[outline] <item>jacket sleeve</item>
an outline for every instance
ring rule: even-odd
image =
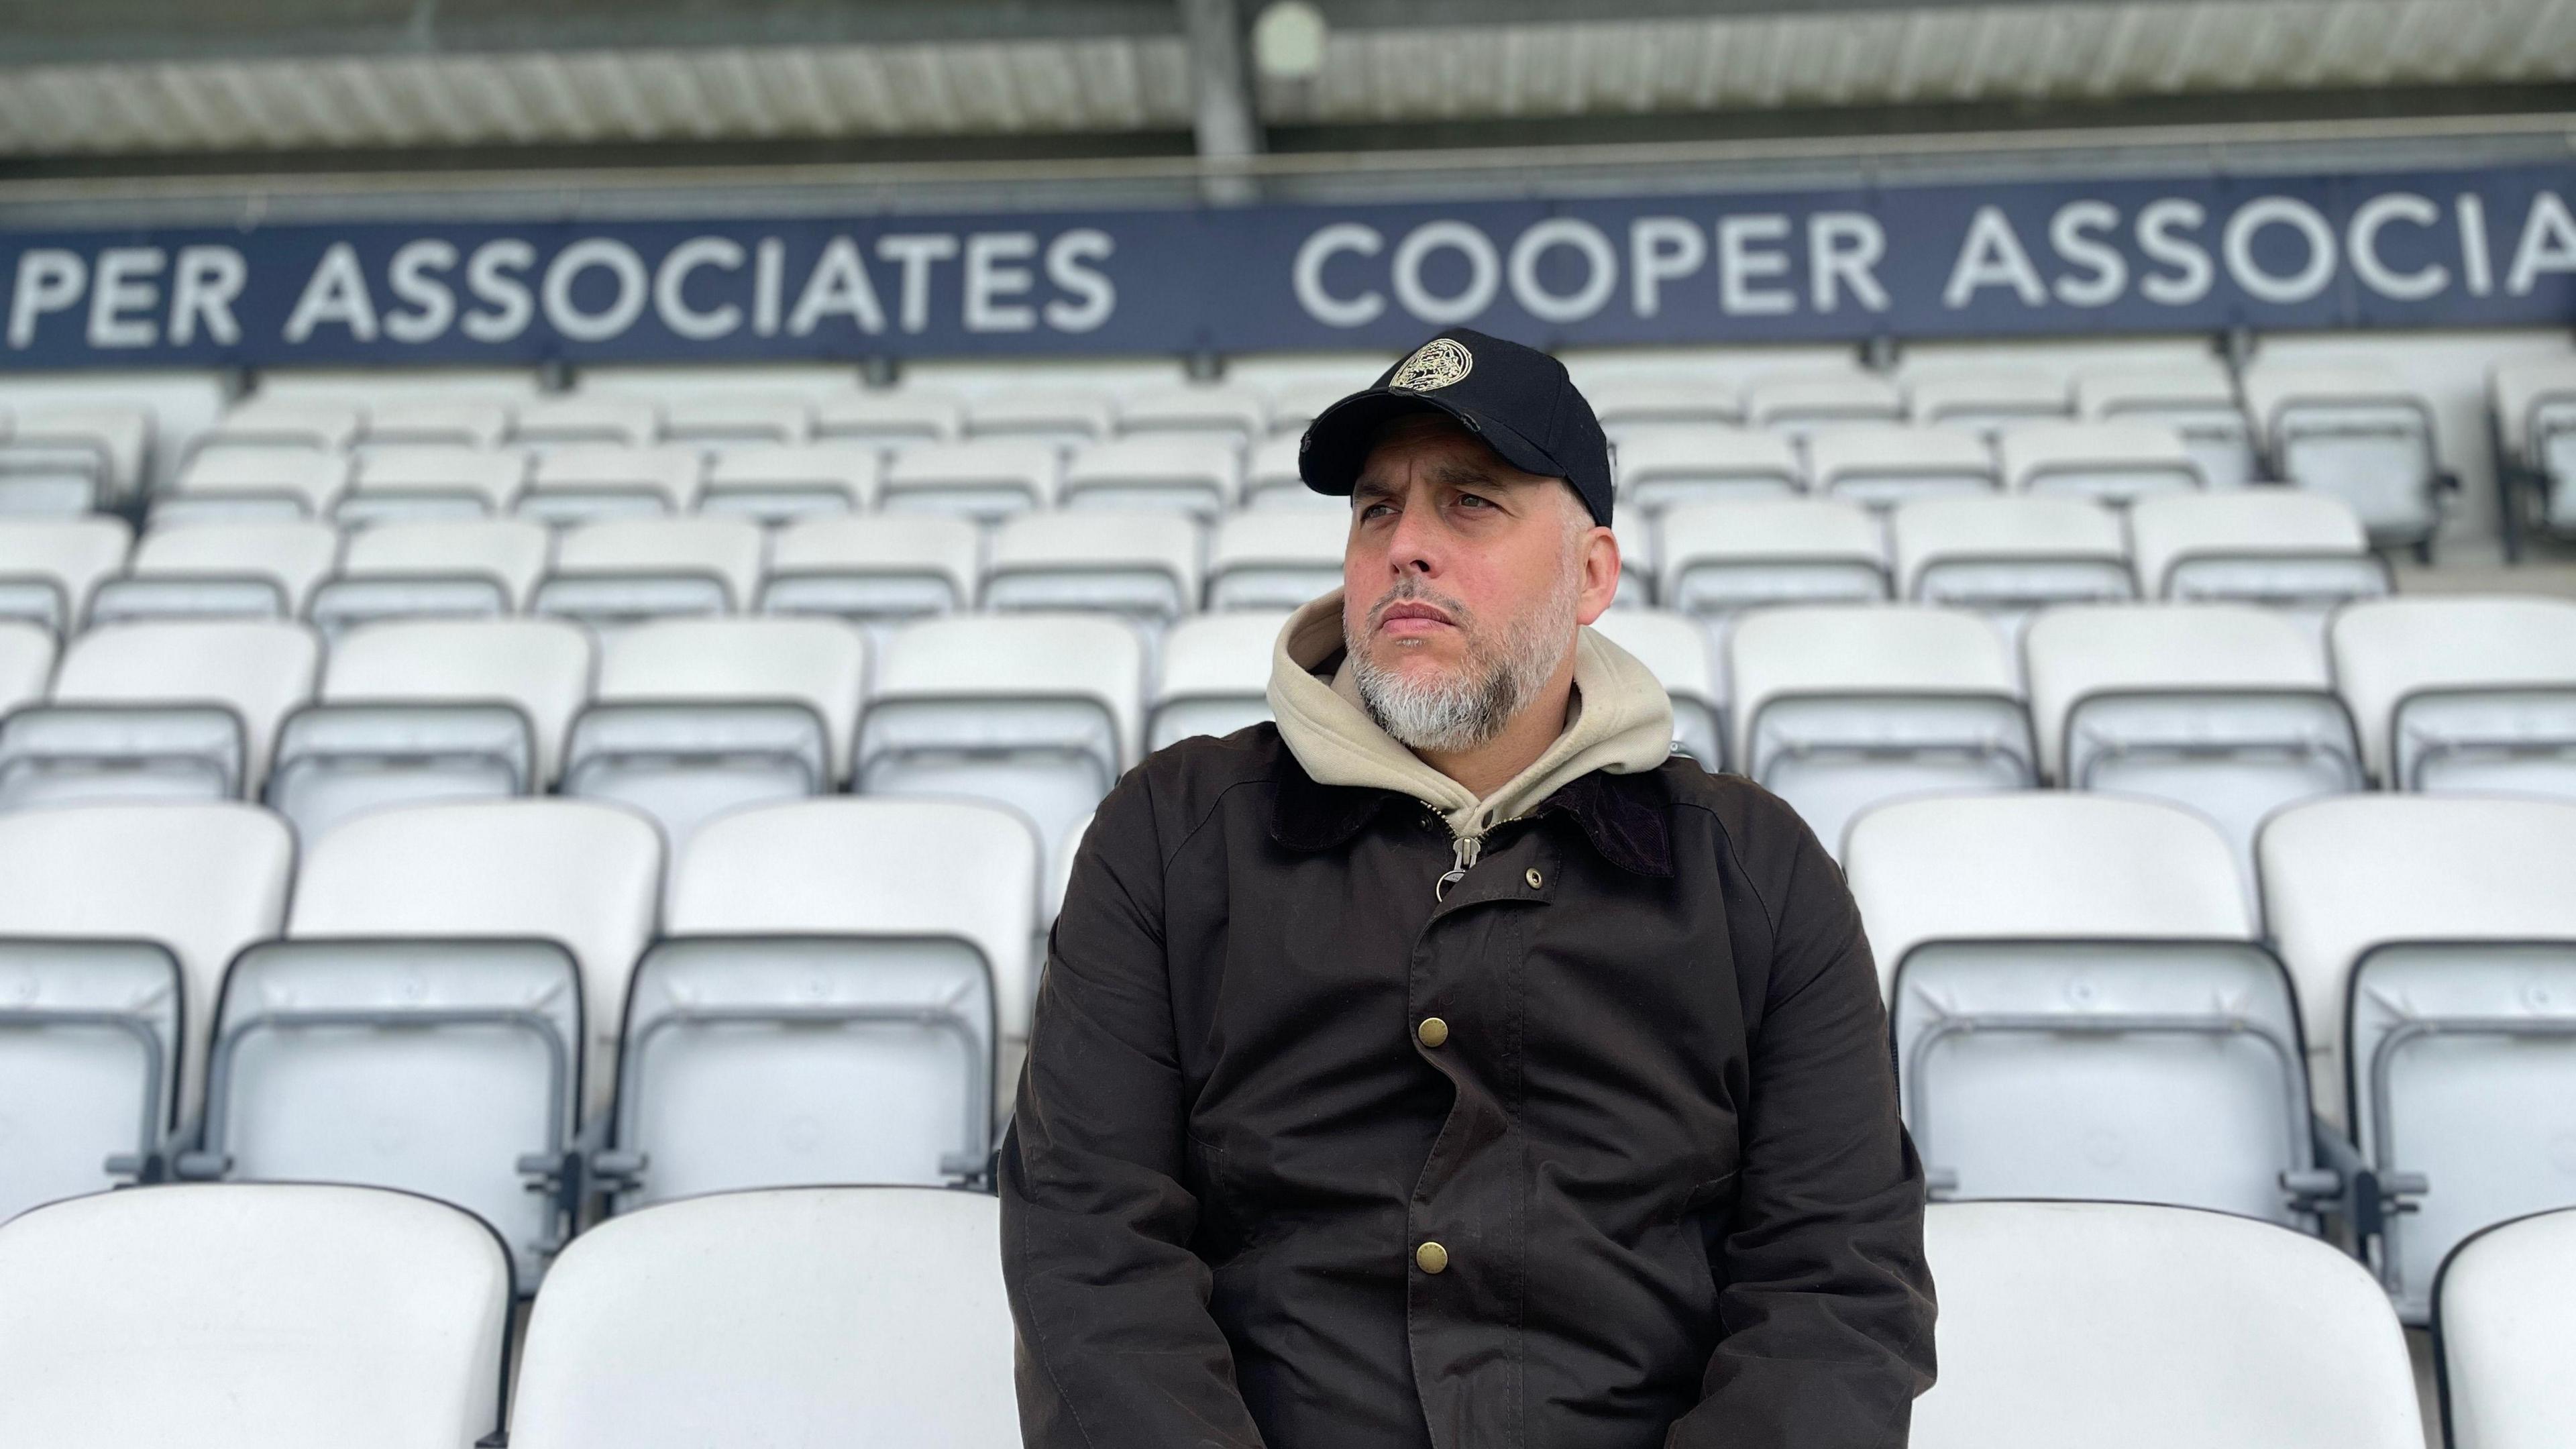
[[[1765,791],[1756,796],[1746,827],[1730,833],[1738,867],[1765,917],[1772,945],[1766,986],[1748,1016],[1750,1076],[1736,1204],[1717,1261],[1723,1334],[1704,1376],[1702,1402],[1671,1428],[1670,1449],[1903,1449],[1913,1401],[1934,1379],[1933,1287],[1922,1250],[1925,1189],[1922,1167],[1899,1116],[1893,1060],[1877,975],[1856,907],[1839,869],[1792,810]]]
[[[1190,1247],[1200,1205],[1185,1183],[1185,1111],[1163,942],[1161,846],[1147,777],[1139,770],[1105,800],[1077,855],[1066,896],[1053,930],[1013,1123],[1000,1154],[1002,1264],[1017,1331],[1017,1389],[1025,1442],[1032,1449],[1256,1449],[1262,1441],[1236,1389],[1231,1348],[1207,1310],[1212,1275]]]

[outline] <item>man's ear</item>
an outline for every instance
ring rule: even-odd
[[[1587,527],[1577,547],[1577,565],[1580,581],[1576,612],[1579,624],[1589,625],[1608,609],[1617,592],[1621,569],[1618,540],[1611,528],[1595,524]]]

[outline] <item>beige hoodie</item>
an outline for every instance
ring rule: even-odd
[[[1291,616],[1275,643],[1268,698],[1282,738],[1310,776],[1322,784],[1397,790],[1440,810],[1461,846],[1461,864],[1473,864],[1473,846],[1489,829],[1538,805],[1566,783],[1594,770],[1625,773],[1655,769],[1669,756],[1672,730],[1671,702],[1657,679],[1643,664],[1589,627],[1578,629],[1572,699],[1564,732],[1532,764],[1483,800],[1418,757],[1379,727],[1364,709],[1346,659],[1328,683],[1314,671],[1344,652],[1340,590],[1306,604]]]

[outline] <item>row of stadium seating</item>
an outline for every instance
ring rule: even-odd
[[[279,818],[245,803],[68,805],[0,816],[0,994],[15,1029],[1,1104],[0,1214],[130,1179],[351,1181],[415,1190],[472,1208],[504,1233],[528,1287],[566,1236],[595,1217],[698,1192],[835,1182],[979,1183],[1026,1046],[1049,887],[1035,841],[1008,811],[972,800],[841,797],[739,808],[700,827],[666,871],[663,840],[638,813],[573,799],[452,801],[376,809],[296,850]],[[2576,1067],[2576,802],[2485,796],[2342,795],[2286,808],[2260,834],[2259,912],[2219,829],[2170,804],[2119,796],[2029,792],[1930,794],[1879,804],[1852,825],[1847,870],[1888,994],[1904,1106],[1938,1197],[2123,1199],[2219,1209],[2345,1240],[2369,1257],[2403,1316],[2422,1321],[2436,1265],[2467,1234],[2576,1195]]]
[[[279,1426],[264,1442],[439,1449],[472,1443],[551,1449],[848,1442],[995,1447],[1016,1442],[1012,1325],[995,1253],[997,1209],[990,1197],[896,1187],[725,1193],[614,1220],[572,1245],[538,1294],[514,1363],[507,1258],[471,1218],[414,1197],[362,1188],[303,1186],[164,1186],[59,1204],[0,1227],[0,1353],[14,1368],[0,1423],[8,1442],[73,1446],[195,1441],[215,1404],[228,1422]],[[1918,1449],[2259,1444],[2269,1449],[2421,1449],[2423,1420],[2406,1345],[2365,1272],[2334,1251],[2258,1222],[2130,1203],[1935,1204],[1926,1221],[1926,1253],[1940,1289],[1939,1382],[1914,1408],[1910,1441]],[[2560,1353],[2576,1321],[2576,1211],[2496,1227],[2465,1245],[2443,1274],[2434,1342],[2441,1406],[2453,1449],[2553,1449],[2576,1402]]]

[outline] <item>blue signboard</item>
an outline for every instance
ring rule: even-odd
[[[541,224],[286,224],[251,228],[0,234],[0,366],[528,364],[1398,347],[1441,325],[1466,324],[1545,345],[1750,342],[2354,327],[2576,324],[2576,166],[2397,174],[1933,185],[1577,200]]]

